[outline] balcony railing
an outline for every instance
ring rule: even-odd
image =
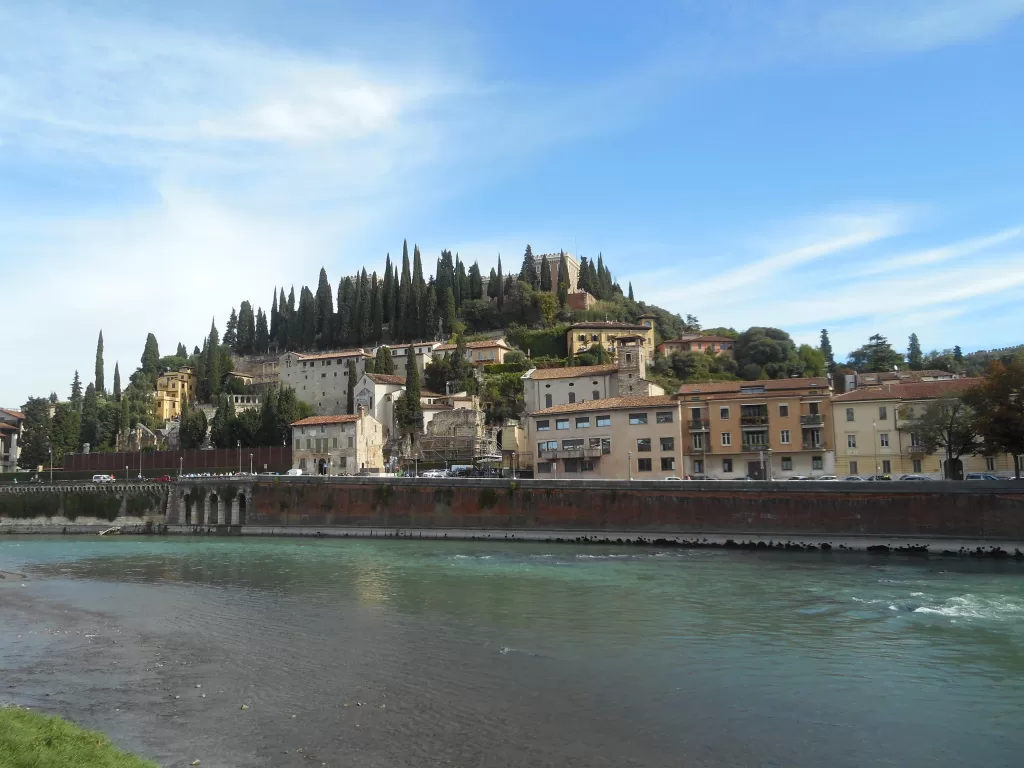
[[[769,448],[769,444],[742,443],[742,452],[754,452],[767,451]]]
[[[707,431],[709,428],[709,421],[702,419],[691,419],[689,422],[689,427],[690,431]]]
[[[547,449],[539,451],[539,459],[585,459],[599,458],[603,455],[602,450],[599,446],[598,448],[558,449]]]
[[[814,427],[815,426],[823,426],[824,420],[822,414],[812,414],[810,415],[801,415],[800,420],[802,426]]]
[[[746,427],[767,426],[769,422],[767,414],[760,416],[740,416],[740,423],[741,427]]]
[[[802,450],[824,450],[827,448],[826,444],[822,441],[810,441],[802,443]]]

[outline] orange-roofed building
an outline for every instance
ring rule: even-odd
[[[303,474],[338,475],[354,475],[364,471],[380,472],[384,467],[383,449],[384,441],[382,425],[362,407],[357,414],[314,416],[291,423],[293,468],[302,470]]]

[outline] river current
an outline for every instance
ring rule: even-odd
[[[365,768],[403,766],[1018,766],[1024,764],[1024,563],[856,555],[430,541],[221,538],[12,537],[0,543],[0,701],[52,711],[106,732],[119,744],[167,766],[359,766]]]

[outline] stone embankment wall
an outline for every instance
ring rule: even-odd
[[[156,523],[162,524],[167,511],[167,487],[159,484],[134,484],[123,485],[25,486],[9,486],[0,488],[0,532],[77,532],[109,527],[113,524],[128,530],[144,530]]]
[[[368,528],[433,528],[631,532],[926,537],[1024,542],[1024,485],[1005,483],[912,483],[808,485],[793,483],[600,482],[586,485],[569,481],[499,481],[344,478],[284,478],[274,481],[249,482],[245,525],[268,527],[309,526]]]

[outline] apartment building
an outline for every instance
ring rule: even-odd
[[[610,350],[616,346],[616,341],[619,337],[640,335],[643,339],[647,360],[653,360],[655,349],[655,336],[654,325],[656,318],[653,314],[639,316],[636,323],[631,323],[600,321],[591,321],[576,323],[570,326],[567,332],[568,355],[573,356],[599,344]]]
[[[658,479],[681,476],[683,433],[679,402],[673,395],[615,397],[560,405],[540,410],[527,416],[528,432],[533,442],[530,450],[535,450],[534,477],[539,478],[625,479]]]
[[[835,457],[832,428],[831,385],[826,377],[738,382],[717,382],[683,385],[679,392],[679,404],[686,422],[685,473],[691,475],[703,475],[719,479],[781,479],[795,475],[814,476],[834,474]]]
[[[844,392],[848,392],[858,388],[878,386],[891,383],[905,383],[939,381],[953,380],[963,378],[960,374],[939,370],[905,370],[878,372],[853,373],[844,375]]]
[[[473,365],[502,364],[508,352],[513,351],[503,339],[493,339],[467,342],[465,356]],[[440,344],[434,350],[434,354],[441,355],[454,353],[458,347],[454,344]]]
[[[733,339],[713,335],[687,334],[674,339],[666,340],[657,346],[657,350],[661,355],[666,356],[676,353],[690,352],[718,354],[733,356],[735,343]]]
[[[194,370],[188,366],[175,371],[170,371],[157,378],[154,399],[157,417],[164,421],[180,418],[183,404],[195,399],[198,380]]]
[[[292,444],[293,468],[300,469],[306,474],[334,475],[339,474],[356,474],[364,470],[380,471],[384,468],[383,451],[384,439],[381,424],[361,408],[358,414],[349,415],[315,416],[292,423]]]
[[[843,475],[869,476],[879,474],[897,477],[903,474],[921,474],[938,479],[951,475],[943,451],[928,455],[915,431],[915,419],[936,399],[958,396],[979,383],[979,379],[955,378],[926,381],[897,381],[873,387],[860,388],[835,397],[833,401],[834,418],[834,443],[836,447],[836,473]],[[994,456],[974,455],[961,458],[963,472],[989,472],[1009,476],[1015,471],[1012,454]]]
[[[319,354],[309,354],[289,352],[281,356],[279,368],[279,380],[282,386],[290,387],[295,390],[298,399],[311,405],[319,416],[346,415],[348,403],[348,365],[350,361],[355,363],[355,378],[351,383],[353,387],[366,370],[366,364],[374,358],[362,349],[353,349]]]
[[[22,434],[25,417],[23,412],[12,409],[0,409],[0,472],[16,472],[18,468],[19,448],[19,442]]]

